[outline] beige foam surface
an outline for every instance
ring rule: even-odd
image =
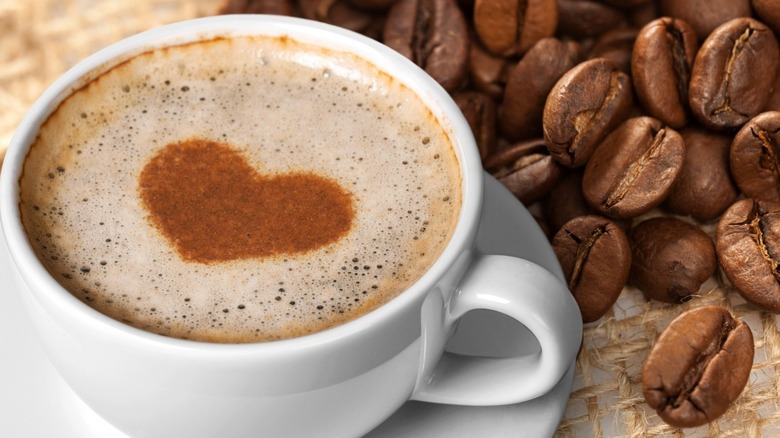
[[[645,301],[638,289],[626,288],[612,311],[602,319],[585,327],[583,348],[578,359],[573,390],[566,412],[557,433],[560,437],[639,437],[682,436],[767,437],[780,436],[780,318],[745,303],[737,293],[714,279],[705,284],[697,298],[681,306]],[[221,5],[217,0],[137,0],[128,2],[119,0],[91,1],[61,0],[0,0],[0,135],[0,149],[4,149],[21,117],[37,96],[65,69],[92,52],[123,37],[158,24],[215,13]],[[725,305],[737,316],[745,319],[753,331],[756,347],[753,369],[746,389],[725,416],[707,426],[682,430],[667,426],[645,405],[641,390],[641,366],[653,342],[670,320],[687,309],[708,304]]]
[[[460,208],[460,176],[456,157],[444,130],[412,91],[357,57],[298,43],[288,38],[241,37],[193,43],[145,53],[120,64],[66,99],[43,125],[25,161],[21,185],[21,216],[34,248],[51,274],[69,291],[100,312],[140,328],[173,337],[223,342],[255,342],[293,337],[338,325],[385,303],[414,283],[438,258],[453,231]],[[318,200],[308,198],[318,188],[310,185],[292,200],[288,191],[277,203],[268,200],[271,181],[296,174],[325,176],[347,192],[355,215],[345,235],[307,252],[287,251],[261,257],[233,256],[224,259],[190,260],[171,250],[182,240],[202,240],[210,251],[221,245],[236,249],[294,236],[296,226],[313,235],[328,232],[319,227],[337,210],[321,204],[329,213],[305,210]],[[172,202],[168,213],[186,218],[183,232],[167,239],[148,221],[152,211],[141,205],[140,187],[156,183],[140,180],[151,158],[169,146],[193,140],[220,142],[248,161],[248,168],[265,183],[247,176],[237,180],[233,171],[229,184],[199,184],[211,171],[217,179],[225,156],[168,177],[174,200],[181,201],[190,190],[194,204]],[[210,212],[221,220],[205,225],[194,210]],[[212,197],[237,199],[236,204],[214,206]],[[230,221],[243,224],[231,232]],[[272,218],[282,222],[268,228]]]

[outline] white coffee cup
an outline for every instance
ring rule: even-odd
[[[0,219],[13,263],[19,292],[30,319],[53,364],[70,387],[96,412],[127,435],[143,437],[282,436],[355,436],[368,432],[408,400],[467,405],[491,405],[515,403],[541,396],[555,386],[573,362],[582,338],[581,316],[572,295],[558,278],[538,265],[522,259],[476,253],[474,245],[483,204],[483,172],[475,143],[466,121],[447,93],[413,63],[381,44],[341,28],[289,17],[242,15],[197,19],[157,28],[119,42],[91,56],[60,77],[31,108],[14,134],[0,177]],[[97,312],[70,294],[51,276],[36,257],[22,226],[19,209],[19,180],[26,155],[41,123],[77,85],[131,56],[155,48],[217,37],[243,35],[286,35],[296,40],[361,56],[417,93],[449,133],[460,163],[463,199],[457,227],[445,250],[427,273],[392,301],[355,320],[315,334],[275,342],[248,344],[216,344],[168,338],[128,326]],[[541,353],[509,358],[464,357],[443,351],[461,316],[477,308],[505,314],[526,326],[539,342]]]

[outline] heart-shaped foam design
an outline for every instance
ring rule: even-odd
[[[184,260],[205,263],[286,255],[310,251],[337,241],[349,231],[355,214],[352,195],[332,179],[308,172],[273,175],[262,175],[252,168],[242,154],[227,144],[195,138],[167,145],[146,164],[139,177],[139,192],[150,222],[162,232]]]

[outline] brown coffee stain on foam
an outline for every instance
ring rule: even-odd
[[[150,221],[166,238],[184,260],[199,263],[221,262],[249,258],[264,258],[287,254],[305,253],[335,242],[348,233],[356,213],[352,194],[344,189],[334,180],[309,172],[269,175],[258,174],[240,153],[226,144],[198,138],[192,138],[167,145],[147,162],[138,179],[139,192]]]

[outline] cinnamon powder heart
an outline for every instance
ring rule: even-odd
[[[261,258],[307,252],[335,242],[349,231],[355,214],[352,195],[332,179],[309,172],[268,175],[259,174],[240,153],[229,145],[208,140],[193,138],[166,146],[145,165],[139,177],[139,192],[150,222],[161,231],[183,259],[191,262],[208,263],[251,258]]]

